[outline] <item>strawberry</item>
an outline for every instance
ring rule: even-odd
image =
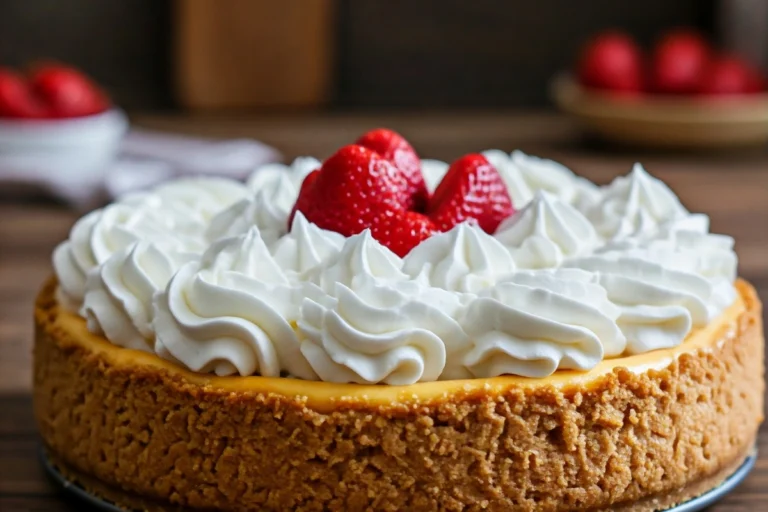
[[[109,103],[106,97],[98,87],[88,78],[77,70],[62,65],[50,64],[38,68],[32,73],[31,81],[34,91],[48,103],[54,116],[63,118],[87,116],[101,113],[108,109]]]
[[[514,209],[506,187],[500,175],[484,156],[477,154],[470,154],[460,158],[453,163],[431,198],[428,213],[438,230],[445,231],[466,220],[475,219],[480,227],[488,233],[494,233],[500,222],[514,213]]]
[[[36,97],[23,77],[11,70],[0,68],[0,117],[23,118],[41,118],[46,117],[47,112],[44,104]]]
[[[711,50],[708,44],[702,36],[696,32],[686,29],[678,29],[669,32],[657,43],[653,53],[651,65],[650,88],[656,92],[672,94],[689,94],[694,92],[698,89],[701,78],[710,58]]]
[[[582,49],[577,66],[577,73],[580,83],[585,86],[629,93],[634,93],[642,90],[643,82],[642,78],[643,56],[641,50],[629,35],[615,31],[606,31],[589,40]]]
[[[322,228],[334,231],[346,236],[354,235],[373,225],[379,217],[405,210],[402,193],[406,186],[402,173],[393,165],[374,151],[358,145],[349,145],[342,148],[324,162],[320,170],[311,172],[305,179],[293,211],[301,211],[309,221]]]
[[[367,132],[356,141],[357,144],[377,152],[380,156],[389,161],[402,171],[405,177],[407,185],[403,192],[405,196],[403,203],[408,210],[423,211],[426,207],[429,196],[421,170],[420,160],[413,147],[400,134],[388,129],[381,128]]]
[[[384,215],[375,219],[371,229],[372,236],[399,256],[404,257],[418,244],[437,232],[436,225],[425,215],[418,212],[404,210],[395,212],[391,215]]]
[[[761,92],[764,88],[764,80],[759,71],[740,58],[725,56],[713,60],[707,68],[702,78],[698,92],[705,95],[725,95]]]

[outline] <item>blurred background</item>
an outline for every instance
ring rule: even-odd
[[[763,0],[647,0],[640,2],[545,0],[478,0],[470,2],[435,0],[286,0],[229,0],[221,3],[204,0],[142,0],[105,2],[98,0],[13,0],[0,2],[0,64],[22,67],[40,58],[54,58],[81,68],[106,88],[117,104],[133,111],[215,108],[316,107],[340,109],[390,107],[548,107],[548,82],[556,71],[570,67],[582,42],[590,35],[608,27],[621,27],[647,46],[665,29],[676,26],[693,26],[730,49],[748,53],[749,58],[765,65],[768,8]]]

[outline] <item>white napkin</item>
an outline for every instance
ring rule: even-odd
[[[72,124],[51,129],[42,125],[38,131],[31,123],[19,129],[6,122],[0,124],[0,189],[3,193],[23,190],[36,189],[57,197],[81,209],[91,208],[99,202],[130,192],[147,188],[165,180],[186,175],[214,175],[243,180],[257,167],[280,160],[281,156],[274,148],[251,139],[217,140],[184,136],[146,130],[132,129],[121,138],[127,125],[121,112],[105,114],[99,125]],[[104,136],[94,137],[95,130]]]

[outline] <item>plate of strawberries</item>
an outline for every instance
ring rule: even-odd
[[[722,149],[761,145],[768,141],[768,82],[761,71],[741,57],[721,51],[696,30],[677,28],[665,32],[649,50],[641,47],[629,34],[614,30],[604,31],[590,38],[581,49],[573,71],[555,78],[552,89],[554,101],[562,110],[572,115],[593,133],[611,141],[650,148],[695,149]]]

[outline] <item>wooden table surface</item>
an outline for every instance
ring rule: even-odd
[[[256,118],[226,117],[187,118],[164,116],[138,116],[135,123],[149,127],[217,137],[251,136],[278,147],[288,159],[304,153],[324,157],[336,148],[353,140],[366,129],[385,125],[402,131],[425,157],[451,159],[467,152],[490,148],[521,149],[543,156],[557,158],[581,174],[601,184],[628,171],[635,160],[642,161],[651,172],[669,183],[690,210],[710,214],[713,231],[734,235],[740,257],[740,273],[755,284],[764,300],[768,298],[768,153],[760,151],[739,154],[681,155],[611,150],[581,143],[571,123],[555,114],[474,112],[442,114],[412,112],[406,115],[389,114],[277,115]],[[78,214],[52,202],[38,200],[34,202],[0,198],[0,511],[67,511],[84,510],[80,503],[63,498],[55,486],[48,482],[38,462],[38,439],[32,415],[30,393],[31,379],[32,307],[35,292],[50,273],[50,254],[56,243],[65,238]],[[762,427],[759,440],[760,457],[753,473],[740,488],[711,509],[718,512],[768,511],[768,427]]]

